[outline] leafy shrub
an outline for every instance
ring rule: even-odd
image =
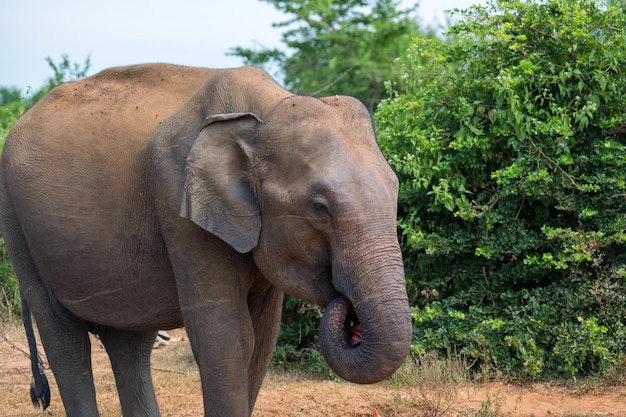
[[[404,75],[399,94],[389,85],[390,97],[380,105],[375,115],[382,147],[401,180],[399,224],[415,321],[415,350],[421,352],[438,349],[442,352],[454,346],[474,363],[509,375],[534,378],[549,375],[574,376],[600,372],[619,362],[624,350],[626,250],[626,72],[625,14],[612,7],[602,9],[594,1],[567,2],[551,0],[494,2],[460,11],[464,19],[450,28],[448,40],[416,39],[402,59]]]
[[[0,105],[0,151],[11,128],[22,114],[23,114],[24,110],[24,106],[23,101],[19,100],[17,101],[13,101],[4,105]],[[2,95],[2,91],[0,91],[0,96]]]
[[[6,252],[4,241],[0,236],[0,321],[13,319],[19,315],[21,311],[18,286],[17,280],[11,264]],[[22,101],[13,101],[5,105],[0,106],[0,152],[10,129],[24,111],[24,106]]]
[[[13,320],[21,314],[21,307],[19,295],[19,289],[17,279],[7,255],[4,241],[0,236],[0,322]]]
[[[319,322],[322,314],[321,308],[291,296],[285,296],[280,332],[277,344],[273,354],[272,366],[277,369],[288,370],[300,370],[304,369],[324,377],[336,377],[325,361],[317,347]]]

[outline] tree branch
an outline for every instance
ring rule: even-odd
[[[624,124],[617,127],[608,130],[601,133],[601,137],[609,136],[614,135],[625,135],[626,133],[626,124],[625,126]]]
[[[354,64],[342,73],[334,80],[330,83],[315,91],[310,94],[312,96],[316,96],[336,84],[351,71],[359,65]]]
[[[538,148],[538,147],[530,137],[529,138],[529,139],[531,143],[536,150],[538,154],[547,160],[553,167],[557,169],[571,181],[574,186],[578,185],[577,184],[575,180],[580,180],[580,178],[577,178],[573,176],[566,171],[555,161]]]

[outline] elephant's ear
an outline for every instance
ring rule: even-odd
[[[254,126],[260,122],[259,118],[251,113],[234,113],[210,116],[196,139],[186,160],[185,178],[180,215],[192,221],[204,229],[217,236],[241,253],[249,252],[257,245],[261,224],[260,214],[254,193],[245,175],[245,168],[253,146],[250,142]]]

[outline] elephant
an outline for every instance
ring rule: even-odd
[[[250,416],[277,341],[284,293],[325,308],[319,329],[319,348],[330,367],[342,378],[357,383],[376,383],[391,375],[402,364],[411,344],[412,329],[402,256],[396,229],[398,180],[379,149],[370,115],[361,102],[349,96],[309,97],[288,92],[260,68],[211,69],[162,64],[144,64],[106,69],[93,76],[57,86],[19,119],[6,138],[0,161],[0,229],[19,283],[34,376],[31,395],[35,405],[46,407],[50,401],[46,377],[38,362],[31,313],[68,416],[99,416],[90,356],[90,332],[98,335],[110,358],[123,416],[159,416],[159,411],[150,372],[151,348],[157,331],[185,327],[200,375],[205,416]]]

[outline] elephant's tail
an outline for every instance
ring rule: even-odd
[[[35,407],[40,407],[44,410],[50,405],[50,390],[48,381],[43,369],[43,365],[38,353],[37,346],[30,309],[26,300],[21,296],[22,314],[22,318],[29,347],[30,356],[33,379],[30,392],[32,401]]]

